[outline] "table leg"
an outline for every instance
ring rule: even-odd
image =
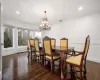
[[[62,52],[61,55],[61,79],[63,80],[64,78],[64,52]]]
[[[61,79],[63,80],[64,79],[63,68],[63,61],[61,59]]]
[[[32,58],[32,46],[31,48],[31,60]]]

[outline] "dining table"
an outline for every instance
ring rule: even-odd
[[[67,55],[70,53],[72,53],[73,55],[74,51],[74,47],[70,47],[60,46],[56,46],[54,50],[53,48],[52,51],[58,54],[60,54],[61,58],[61,69],[60,67],[61,71],[61,75],[60,73],[61,77],[62,80],[64,79],[64,73],[66,63],[65,60],[67,59]],[[40,50],[42,50],[44,53],[44,49],[41,45]],[[67,68],[67,65],[66,67]],[[66,70],[67,70],[67,69],[66,69]]]
[[[55,51],[56,53],[60,53],[61,59],[61,69],[60,67],[61,71],[61,79],[63,80],[64,78],[65,66],[66,64],[67,55],[73,55],[74,53],[74,47],[70,47],[60,46],[56,46]],[[67,68],[67,65],[66,67]],[[67,69],[66,69],[66,70],[67,70]]]

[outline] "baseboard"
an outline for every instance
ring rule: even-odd
[[[17,53],[27,51],[27,48],[25,47],[20,47],[16,48],[11,48],[3,49],[2,52],[2,56],[5,56]]]
[[[98,63],[100,63],[100,57],[99,59],[97,58],[88,57],[87,60]]]
[[[22,50],[20,51],[14,51],[10,52],[12,51],[4,52],[3,51],[2,56],[6,56],[18,53],[25,52],[28,50]]]
[[[20,52],[12,53],[7,55],[3,55],[3,57],[11,55],[23,53],[28,52],[26,51],[22,51]]]
[[[0,80],[2,80],[2,72],[0,70]]]

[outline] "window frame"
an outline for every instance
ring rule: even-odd
[[[4,30],[3,33],[3,43],[4,41],[4,33],[5,31],[4,27],[8,27],[12,28],[12,34],[13,32],[12,37],[12,47],[7,47],[6,49],[3,45],[3,49],[6,50],[14,49],[14,32],[15,28],[9,25],[4,25],[3,30]],[[4,44],[5,44],[5,43],[4,42]]]
[[[23,32],[24,32],[24,30],[28,30],[30,32],[31,31],[33,32],[33,37],[34,37],[34,30],[26,29],[25,28],[17,28],[17,34],[18,34],[18,29],[20,29],[23,30]],[[18,48],[23,48],[23,47],[27,47],[27,44],[26,45],[18,45],[18,43],[17,43]],[[29,37],[30,35],[28,34]],[[24,33],[23,34],[24,35]],[[18,37],[18,36],[17,37]],[[18,39],[19,39],[19,38]]]

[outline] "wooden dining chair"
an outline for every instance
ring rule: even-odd
[[[61,39],[60,40],[60,50],[67,51],[68,51],[68,39],[67,38],[63,38]]]
[[[39,58],[41,62],[42,61],[43,63],[44,59],[44,55],[43,51],[40,50],[39,43],[39,39],[36,37],[34,38],[35,42],[35,48],[36,58],[37,56],[39,61]]]
[[[54,71],[54,66],[55,68],[54,63],[54,61],[60,60],[60,54],[54,53],[52,51],[51,43],[51,39],[50,38],[46,36],[46,38],[45,36],[43,40],[44,48],[45,58],[44,56],[45,60],[44,58],[45,61],[44,61],[46,65],[46,60],[50,61],[51,65],[51,70]]]
[[[28,56],[28,58],[31,52],[29,40],[28,39],[27,46]]]
[[[35,42],[35,40],[33,39],[31,39],[29,40],[30,46],[34,46]]]
[[[53,50],[57,49],[56,48],[56,39],[52,38],[51,39],[51,45]]]
[[[80,78],[79,76],[75,76],[78,78],[82,80],[84,79],[82,78],[85,78],[86,74],[86,62],[87,54],[89,49],[90,41],[90,36],[87,36],[84,47],[84,50],[81,52],[75,51],[75,52],[74,56],[72,56],[67,59],[66,58],[66,63],[70,65],[70,67],[71,65],[73,70],[71,71],[74,71],[75,74],[78,75],[76,74],[80,72]],[[78,72],[76,69],[77,66],[80,70]],[[83,75],[84,73],[84,76]]]
[[[32,53],[35,52],[35,48],[34,46],[35,42],[34,39],[30,39],[28,42],[29,44],[29,48],[31,55],[32,58]],[[30,55],[30,54],[29,53],[29,55]]]
[[[73,53],[74,48],[70,49],[68,49],[68,39],[67,38],[64,38],[60,39],[60,49],[62,52],[63,50],[66,55],[67,58],[67,55],[71,56],[75,53]],[[71,52],[72,52],[72,53],[71,54]]]

